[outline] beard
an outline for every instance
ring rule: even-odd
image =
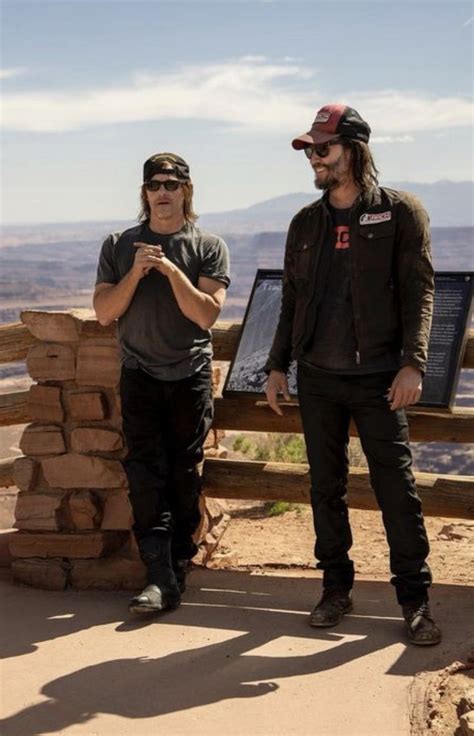
[[[342,155],[339,159],[328,165],[323,165],[325,170],[323,173],[324,178],[320,179],[316,176],[314,183],[316,188],[325,191],[332,189],[344,183],[346,173],[344,170]]]

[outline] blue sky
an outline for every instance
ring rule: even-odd
[[[333,2],[304,1],[193,2],[65,0],[2,0],[2,111],[2,217],[6,224],[135,218],[142,163],[150,154],[164,150],[176,151],[188,159],[195,185],[197,211],[208,212],[242,207],[285,193],[312,190],[312,176],[303,154],[291,150],[290,138],[308,129],[318,108],[329,101],[345,102],[357,108],[373,129],[372,148],[384,181],[433,181],[441,179],[464,180],[473,178],[472,115],[473,62],[472,57],[473,4],[460,1]]]

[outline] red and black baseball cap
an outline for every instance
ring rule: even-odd
[[[181,181],[190,181],[190,175],[189,166],[184,159],[174,153],[162,152],[152,156],[144,163],[143,172],[143,181],[147,183],[155,174],[166,174],[171,175]]]
[[[340,103],[332,103],[324,106],[318,111],[310,131],[299,136],[292,141],[292,145],[294,149],[300,150],[311,144],[325,143],[335,137],[343,136],[368,143],[371,131],[369,126],[361,117],[355,109]]]

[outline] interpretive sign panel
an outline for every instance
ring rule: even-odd
[[[428,362],[420,405],[436,407],[449,407],[453,404],[470,319],[474,282],[473,273],[441,272],[436,274],[433,321],[428,356]],[[244,319],[238,348],[227,377],[224,392],[225,396],[236,394],[242,395],[263,396],[267,377],[264,368],[279,318],[282,290],[282,270],[258,269]],[[291,363],[288,376],[290,395],[297,397],[296,374],[296,363]]]
[[[473,292],[473,273],[438,272],[435,277],[435,294],[433,316],[428,355],[427,371],[423,383],[423,391],[419,406],[450,407],[454,401],[471,316]]]

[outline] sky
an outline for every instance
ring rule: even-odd
[[[257,0],[216,2],[169,0],[0,0],[2,49],[0,56],[1,101],[1,218],[7,224],[135,219],[144,160],[158,151],[174,151],[188,160],[195,188],[196,211],[213,212],[245,207],[281,194],[312,191],[312,175],[303,153],[291,149],[291,138],[309,129],[319,107],[329,102],[343,102],[356,108],[372,128],[371,146],[383,181],[433,182],[442,179],[473,180],[472,103],[473,75],[472,36],[474,26],[473,3],[460,1],[406,0],[340,1]]]

